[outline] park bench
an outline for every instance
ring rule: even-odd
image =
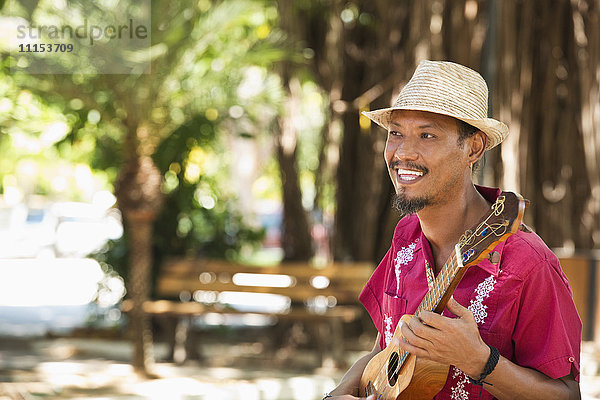
[[[155,300],[144,303],[144,311],[150,315],[168,332],[170,348],[170,359],[180,363],[189,358],[199,358],[196,335],[191,335],[192,318],[199,316],[217,321],[225,316],[255,317],[260,316],[274,319],[276,325],[289,326],[293,323],[302,323],[315,337],[322,363],[327,358],[341,361],[344,349],[344,323],[352,322],[365,315],[357,297],[375,268],[371,263],[335,263],[319,268],[307,263],[285,263],[275,266],[261,267],[244,265],[220,260],[190,259],[178,259],[167,262],[162,266],[156,281]],[[132,305],[126,300],[122,306],[123,311],[128,312]]]
[[[190,335],[192,318],[199,316],[210,317],[218,322],[219,317],[228,316],[253,317],[257,315],[273,318],[279,326],[298,322],[306,325],[314,333],[321,356],[340,361],[343,350],[343,324],[357,320],[364,312],[358,301],[358,295],[375,267],[369,263],[335,263],[319,269],[307,263],[286,263],[275,266],[263,267],[248,266],[220,260],[180,259],[169,261],[162,266],[156,282],[155,299],[144,304],[144,310],[156,320],[167,334],[170,347],[169,358],[177,362],[182,362],[189,358],[199,358],[196,335]],[[561,257],[561,264],[573,288],[574,299],[584,325],[584,338],[591,340],[600,336],[600,298],[597,294],[600,280],[598,255],[570,255]],[[285,301],[270,308],[241,307],[227,303],[232,293],[280,295]],[[126,300],[122,305],[122,310],[127,313],[131,308],[130,300]]]

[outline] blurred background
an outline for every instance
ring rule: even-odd
[[[386,134],[359,112],[389,106],[422,59],[455,61],[481,72],[490,87],[490,115],[508,124],[511,136],[500,146],[488,152],[476,178],[479,183],[519,192],[533,203],[524,218],[557,254],[571,282],[584,327],[582,390],[586,399],[599,399],[600,299],[600,2],[593,0],[458,0],[388,1],[288,0],[103,1],[0,0],[0,399],[96,398],[101,399],[320,399],[359,355],[372,347],[375,331],[356,299],[361,287],[386,251],[399,216],[390,206],[393,191],[382,157]],[[102,37],[92,46],[89,36],[67,40],[48,26],[115,25],[136,20],[148,35],[134,47]],[[50,42],[75,43],[74,51],[38,52],[32,46]]]

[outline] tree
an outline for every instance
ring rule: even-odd
[[[397,94],[396,90],[407,81],[419,61],[424,58],[451,59],[478,68],[486,23],[477,11],[477,3],[466,19],[463,15],[469,2],[462,1],[446,3],[435,1],[415,2],[355,1],[350,3],[336,2],[297,2],[298,26],[307,27],[294,33],[296,37],[315,53],[311,68],[314,77],[329,95],[329,121],[321,140],[321,164],[316,178],[321,188],[332,181],[336,189],[335,200],[335,228],[333,244],[335,259],[378,260],[386,250],[398,216],[390,208],[392,188],[381,157],[385,143],[385,133],[360,115],[360,111],[388,106]],[[463,37],[462,45],[454,45],[450,38]]]
[[[60,104],[65,109],[75,100],[82,104],[79,112],[83,117],[93,111],[98,117],[96,123],[105,131],[118,132],[117,139],[108,141],[114,152],[109,152],[110,162],[120,168],[115,190],[119,205],[125,218],[126,235],[129,240],[129,295],[134,306],[130,316],[131,334],[134,346],[133,366],[144,374],[152,358],[149,350],[152,338],[147,317],[143,311],[142,305],[149,295],[152,252],[153,224],[163,203],[162,176],[153,159],[156,149],[164,138],[198,114],[204,114],[211,123],[217,124],[219,116],[225,114],[244,66],[251,64],[269,64],[280,55],[271,42],[264,40],[269,34],[269,20],[264,17],[265,9],[263,3],[252,1],[196,2],[179,1],[175,2],[152,2],[151,14],[152,47],[144,54],[151,57],[151,74],[133,73],[126,75],[105,75],[93,65],[85,65],[88,74],[44,75],[34,76],[17,72],[12,79],[18,87],[27,88],[50,103]],[[72,141],[85,133],[85,119],[73,124],[73,131],[69,136]],[[40,13],[52,11],[52,4],[41,2],[35,5]],[[17,8],[26,17],[33,14],[33,9]],[[105,9],[106,15],[113,15],[110,9]],[[76,2],[69,6],[82,6]],[[133,1],[129,6],[136,8]]]
[[[301,97],[301,91],[300,82],[291,59],[285,59],[280,62],[279,72],[286,95],[282,112],[279,121],[276,142],[276,149],[280,170],[283,205],[282,234],[282,245],[284,252],[284,259],[288,261],[307,261],[312,257],[313,253],[309,219],[302,203],[302,196],[298,174],[297,161],[297,152],[298,134],[294,119],[299,112]],[[293,11],[293,2],[279,1],[280,28],[290,35],[289,43],[295,47],[296,33],[300,28]]]
[[[574,3],[563,0],[550,10],[540,2],[501,2],[490,0],[395,2],[357,0],[352,2],[296,2],[297,25],[307,28],[293,32],[297,39],[314,52],[311,68],[315,80],[330,94],[329,125],[323,132],[318,180],[323,188],[326,180],[333,181],[336,191],[334,253],[336,259],[378,260],[387,249],[393,228],[399,217],[390,210],[391,187],[381,159],[385,139],[383,131],[359,116],[359,111],[389,106],[420,60],[429,59],[455,61],[480,71],[490,86],[492,116],[508,123],[511,133],[503,146],[487,153],[485,166],[476,178],[481,182],[521,192],[535,204],[525,217],[551,246],[590,248],[597,246],[599,201],[598,141],[593,132],[598,132],[598,79],[595,75],[598,63],[598,25],[599,11],[596,3],[589,1]],[[328,159],[327,154],[340,155]],[[327,177],[327,170],[335,172]]]
[[[548,9],[543,2],[524,2],[497,2],[497,14],[489,16],[495,20],[497,44],[492,53],[499,62],[495,80],[494,109],[501,119],[508,123],[511,132],[501,151],[501,165],[495,164],[501,172],[495,176],[507,188],[519,191],[532,201],[532,208],[525,216],[551,247],[561,247],[567,250],[597,248],[600,242],[600,143],[597,133],[600,127],[599,80],[596,71],[600,62],[600,46],[598,24],[600,9],[594,1],[570,2],[561,0]]]

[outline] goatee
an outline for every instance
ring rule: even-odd
[[[409,198],[403,193],[399,194],[394,194],[392,204],[393,208],[397,210],[402,216],[416,213],[426,207],[430,202],[428,198],[421,197],[413,198]]]

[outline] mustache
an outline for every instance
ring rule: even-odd
[[[392,169],[399,169],[399,168],[416,170],[422,172],[425,174],[429,172],[428,168],[422,165],[411,162],[405,162],[403,163],[397,160],[390,163],[389,168]]]

